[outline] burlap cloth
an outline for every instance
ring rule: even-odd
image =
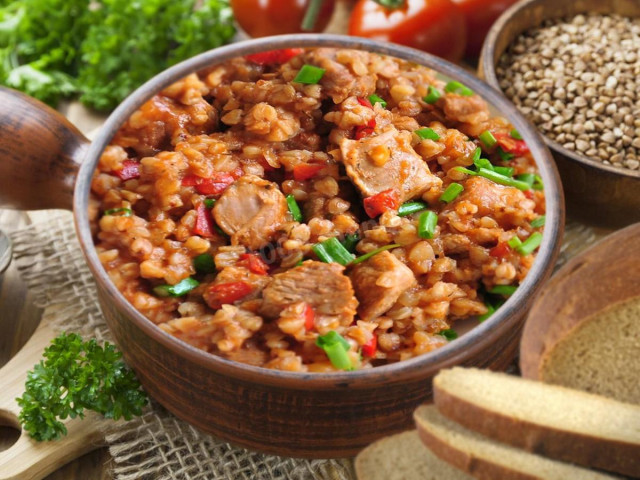
[[[327,460],[307,460],[286,458],[262,454],[236,447],[202,432],[173,416],[153,401],[145,416],[129,422],[117,425],[104,434],[114,461],[113,476],[119,480],[149,479],[222,480],[287,480],[292,479],[355,480],[351,459]],[[14,257],[23,278],[34,295],[38,306],[52,312],[50,320],[56,330],[75,331],[87,337],[95,337],[101,340],[112,340],[98,306],[94,281],[85,262],[74,230],[71,213],[52,210],[49,215],[25,228],[10,233],[15,246]],[[559,265],[606,233],[577,224],[568,224]]]

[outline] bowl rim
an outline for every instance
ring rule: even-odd
[[[340,35],[293,34],[249,40],[231,44],[197,55],[162,72],[148,81],[123,101],[108,118],[100,132],[87,150],[79,172],[74,194],[74,222],[83,252],[92,273],[110,302],[151,339],[180,356],[211,371],[246,381],[290,389],[333,389],[337,387],[368,388],[372,386],[420,379],[440,368],[462,362],[474,353],[491,346],[493,340],[515,326],[553,268],[560,247],[564,222],[563,192],[558,172],[548,149],[533,126],[497,91],[461,68],[441,59],[414,49],[367,39]],[[371,368],[345,372],[315,373],[282,371],[235,362],[196,348],[163,331],[133,307],[113,284],[99,261],[89,226],[88,207],[91,179],[100,155],[117,130],[128,117],[154,94],[186,75],[232,58],[264,51],[295,47],[331,47],[359,49],[392,56],[425,66],[469,86],[518,129],[529,146],[545,185],[546,219],[544,236],[536,260],[521,286],[494,315],[461,337],[438,349],[411,359]]]
[[[526,17],[525,13],[550,0],[521,0],[506,10],[495,22],[489,31],[482,48],[478,65],[480,77],[486,81],[490,86],[503,93],[496,72],[496,66],[499,60],[496,54],[496,46],[506,26],[512,23],[515,17],[521,16]],[[613,174],[640,180],[640,169],[636,170],[608,165],[564,147],[541,132],[541,136],[548,147],[571,160],[584,165]],[[586,7],[579,2],[566,2],[565,8],[575,8],[574,14],[587,13]],[[599,7],[613,11],[613,2],[600,2]],[[534,24],[517,33],[519,35],[529,28],[534,28]],[[549,16],[544,19],[557,17]],[[502,51],[500,57],[506,52]]]

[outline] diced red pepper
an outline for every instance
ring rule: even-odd
[[[220,172],[215,172],[211,178],[204,178],[194,175],[186,175],[182,181],[182,185],[187,186],[194,186],[197,192],[203,195],[221,195],[237,178],[235,171],[230,173]]]
[[[373,109],[373,106],[368,98],[364,98],[358,97],[357,100],[360,105]]]
[[[312,330],[315,324],[315,313],[311,305],[307,304],[306,303],[303,311],[303,315],[305,319],[305,327],[306,331],[308,331]]]
[[[302,163],[294,166],[293,171],[293,176],[296,181],[305,181],[316,176],[325,166],[321,164],[308,164]]]
[[[374,133],[376,125],[376,121],[374,117],[368,121],[366,125],[362,126],[358,126],[356,127],[354,136],[356,140],[359,140]]]
[[[362,347],[362,354],[370,358],[374,357],[377,351],[377,336],[374,334],[370,340],[365,344]]]
[[[202,237],[209,238],[214,236],[214,224],[212,216],[210,210],[206,208],[203,202],[196,208],[196,220],[194,228],[193,233]]]
[[[370,218],[374,218],[389,210],[397,210],[401,204],[399,192],[394,189],[388,189],[370,197],[364,199],[364,207],[365,211]]]
[[[209,286],[203,296],[207,304],[213,309],[218,309],[225,304],[231,304],[243,298],[251,293],[253,289],[249,284],[243,281],[224,283]]]
[[[260,65],[275,64],[281,64],[286,62],[303,52],[303,48],[286,48],[288,49],[275,50],[257,53],[245,56],[247,60]]]
[[[506,152],[511,153],[515,155],[520,156],[527,154],[530,150],[525,141],[512,138],[508,132],[498,132],[493,135],[502,149]]]
[[[138,162],[131,160],[126,160],[122,162],[122,169],[112,172],[117,176],[124,181],[140,177],[140,166]]]
[[[511,247],[505,242],[500,242],[497,246],[492,248],[489,252],[491,256],[498,258],[503,258],[507,256],[511,253]]]
[[[533,190],[525,190],[527,191],[523,191],[523,195],[524,194],[526,198],[530,199],[534,199],[534,194]]]
[[[238,264],[246,267],[253,273],[260,275],[267,275],[269,268],[268,266],[258,255],[245,253],[240,256],[240,261]]]

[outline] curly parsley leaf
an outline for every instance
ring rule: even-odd
[[[92,410],[115,420],[122,418],[129,420],[134,416],[140,415],[148,400],[133,371],[122,361],[120,352],[107,341],[103,348],[94,339],[84,342],[78,334],[61,334],[44,350],[43,359],[28,373],[24,395],[16,400],[21,409],[19,420],[33,438],[40,441],[57,439],[68,433],[61,420],[68,418],[84,418],[84,410]]]

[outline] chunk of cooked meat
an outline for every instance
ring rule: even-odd
[[[252,250],[257,250],[270,242],[279,226],[285,221],[288,209],[285,197],[276,184],[253,175],[246,175],[237,180],[227,189],[216,203],[213,212],[214,219],[221,229],[231,237],[231,244],[236,245],[241,244]]]
[[[364,196],[368,197],[389,189],[400,191],[403,202],[418,196],[434,186],[441,184],[441,180],[436,176],[431,174],[427,165],[411,146],[411,139],[412,133],[407,131],[399,131],[392,127],[380,134],[367,137],[358,140],[342,139],[340,147],[347,174]],[[388,155],[388,159],[383,162],[378,155]]]
[[[335,263],[328,263],[306,260],[302,265],[282,273],[274,275],[273,280],[263,291],[263,302],[261,313],[270,318],[277,318],[284,308],[296,302],[304,301],[313,307],[317,319],[321,317],[332,317],[338,320],[340,325],[347,326],[352,323],[358,305],[350,279],[343,273],[344,267]]]
[[[325,70],[325,72],[320,82],[323,89],[333,99],[334,103],[338,104],[350,96],[365,97],[375,92],[376,82],[376,76],[372,74],[356,75],[351,71],[349,67],[335,59],[340,56],[340,50],[328,48],[317,48],[306,54],[306,61]]]
[[[380,316],[389,310],[398,299],[402,293],[416,284],[416,280],[412,271],[392,254],[387,251],[384,251],[353,267],[349,275],[353,284],[359,304],[358,313],[363,320],[370,320]]]
[[[448,94],[444,96],[442,101],[444,113],[447,119],[452,120],[457,122],[474,124],[484,122],[489,119],[490,115],[487,104],[483,99],[476,95],[467,97],[455,94]]]
[[[475,217],[491,216],[504,228],[522,225],[535,217],[535,202],[527,198],[523,192],[513,187],[503,186],[480,176],[469,178],[464,185],[465,190],[448,209],[454,210],[458,202],[468,201],[479,207]]]

